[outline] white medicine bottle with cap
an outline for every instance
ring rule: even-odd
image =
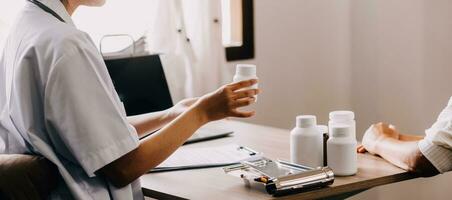
[[[334,125],[331,129],[330,137],[327,142],[327,160],[328,165],[333,171],[335,175],[342,176],[348,176],[353,175],[357,173],[357,154],[356,147],[357,143],[356,139],[350,137],[351,131],[351,127],[347,125]]]
[[[316,117],[311,115],[302,115],[296,117],[296,127],[291,131],[290,140],[290,152],[291,162],[297,164],[303,165],[311,167],[316,167],[323,166],[323,136],[317,125]]]
[[[234,83],[242,81],[254,79],[258,79],[257,75],[256,74],[256,65],[248,64],[238,64],[236,67],[236,73],[233,78],[233,81]],[[242,89],[244,90],[249,89],[256,89],[258,88],[258,84],[256,82],[256,84],[247,88]],[[257,101],[257,95],[254,97],[256,98],[255,101]]]
[[[356,125],[355,116],[354,112],[350,111],[334,111],[329,113],[329,124],[328,122],[330,137],[332,132],[332,127],[340,125],[346,125],[350,126],[350,130],[351,132],[350,137],[351,137],[356,140]]]

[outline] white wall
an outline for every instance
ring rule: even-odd
[[[439,112],[452,94],[452,20],[452,1],[444,0],[402,0],[394,1],[360,0],[333,1],[329,0],[285,0],[281,1],[260,0],[255,1],[256,59],[248,62],[257,64],[262,92],[257,106],[258,116],[248,121],[285,128],[292,128],[296,114],[317,114],[322,124],[326,122],[328,112],[335,109],[351,109],[356,112],[358,124],[358,137],[362,137],[362,133],[372,122],[385,121],[395,124],[404,132],[422,134],[424,129],[431,125]],[[353,199],[399,199],[403,198],[424,199],[447,199],[452,193],[446,189],[452,177],[450,173],[442,176],[426,179],[420,179],[376,188],[355,197]]]
[[[370,122],[377,121],[385,121],[393,123],[410,132],[419,131],[422,126],[419,122],[422,110],[418,109],[422,103],[422,60],[422,28],[423,20],[421,14],[421,0],[408,1],[404,0],[394,1],[365,1],[353,0],[351,6],[352,33],[351,38],[352,72],[352,104],[362,122],[359,128],[362,132]]]
[[[375,1],[352,0],[351,7],[351,40],[352,106],[360,118],[359,130],[363,131],[369,123],[376,121],[385,121],[395,124],[403,131],[409,133],[423,134],[424,130],[431,125],[452,94],[452,56],[452,24],[449,20],[452,16],[450,12],[452,1],[442,0],[425,1],[421,0]],[[439,177],[410,181],[374,189],[369,192],[359,195],[355,199],[369,198],[374,199],[450,199],[451,191],[446,190],[452,179],[452,173]]]
[[[322,123],[327,121],[327,115],[330,110],[350,107],[350,100],[349,45],[349,4],[345,1],[307,0],[303,1],[295,0],[276,1],[266,0],[255,0],[256,58],[253,62],[258,65],[259,86],[263,91],[258,100],[257,109],[258,113],[253,122],[287,128],[294,126],[295,116],[301,113],[308,114],[318,114]]]

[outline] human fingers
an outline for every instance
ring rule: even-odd
[[[242,107],[250,105],[255,102],[255,98],[253,97],[249,97],[245,98],[239,99],[233,102],[231,106],[234,109],[240,107]]]
[[[252,97],[260,93],[260,90],[258,89],[249,89],[247,90],[239,91],[235,93],[232,97],[233,100],[249,97]]]
[[[396,130],[396,126],[392,124],[389,124],[389,128],[395,130]]]
[[[256,79],[252,79],[248,80],[242,81],[235,83],[229,84],[228,87],[233,91],[234,91],[244,88],[249,87],[257,83],[259,81]]]
[[[233,117],[243,118],[247,118],[251,117],[255,115],[255,111],[247,112],[243,112],[235,110],[233,110],[230,115]]]
[[[357,149],[357,150],[363,147],[363,145],[361,144],[356,147]]]
[[[367,151],[363,145],[359,145],[361,146],[358,146],[357,151],[359,153],[365,153]]]

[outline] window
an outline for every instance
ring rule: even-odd
[[[90,35],[97,47],[99,47],[102,40],[102,53],[109,53],[119,51],[130,46],[133,40],[137,41],[144,35],[149,27],[149,23],[155,16],[150,14],[146,15],[143,13],[153,13],[154,11],[157,0],[135,0],[132,2],[121,0],[108,0],[104,6],[100,7],[88,7],[82,6],[75,12],[72,18],[79,29],[86,31]],[[116,35],[115,37],[102,39],[105,35]]]
[[[108,0],[103,7],[91,7],[81,6],[74,14],[72,18],[77,27],[78,28],[85,31],[90,35],[97,47],[98,47],[102,37],[106,35],[113,35],[117,34],[126,35],[121,37],[115,37],[113,43],[111,38],[106,38],[103,43],[102,51],[105,53],[115,52],[123,49],[131,45],[130,35],[135,40],[139,40],[144,34],[148,28],[149,21],[152,21],[153,15],[147,15],[143,18],[143,13],[154,13],[155,5],[158,0],[136,0],[132,3],[121,0]],[[25,0],[6,0],[3,4],[8,6],[0,6],[0,46],[1,48],[9,30],[17,15],[23,7],[26,2]]]
[[[250,59],[254,58],[254,17],[253,0],[222,0],[222,26],[223,44],[226,48],[226,57],[227,61],[233,61],[237,60]]]
[[[243,25],[242,0],[222,0],[221,7],[222,5],[222,18],[223,20],[222,25],[223,45],[226,47],[238,47],[243,45]]]

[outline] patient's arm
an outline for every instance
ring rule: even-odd
[[[418,141],[423,139],[425,137],[423,136],[417,135],[401,134],[399,136],[399,140],[404,141]]]
[[[139,115],[131,116],[127,118],[129,123],[134,126],[140,138],[159,129],[166,125],[177,117],[182,113],[187,110],[190,106],[198,100],[198,98],[192,98],[190,99],[186,99],[181,101],[174,106],[166,110],[162,111],[143,114]]]
[[[428,176],[435,175],[439,173],[435,167],[423,156],[418,147],[418,141],[423,138],[414,136],[401,134],[396,130],[394,126],[382,123],[379,123],[371,126],[366,132],[362,141],[362,145],[358,148],[358,152],[363,153],[366,151],[380,156],[395,165],[406,170],[418,173],[424,176]]]
[[[403,169],[414,172],[418,173],[424,176],[430,176],[435,175],[439,173],[435,167],[426,159],[420,151],[418,145],[418,141],[404,141],[398,140],[391,138],[387,138],[380,141],[376,146],[376,153],[388,161],[397,166]]]

